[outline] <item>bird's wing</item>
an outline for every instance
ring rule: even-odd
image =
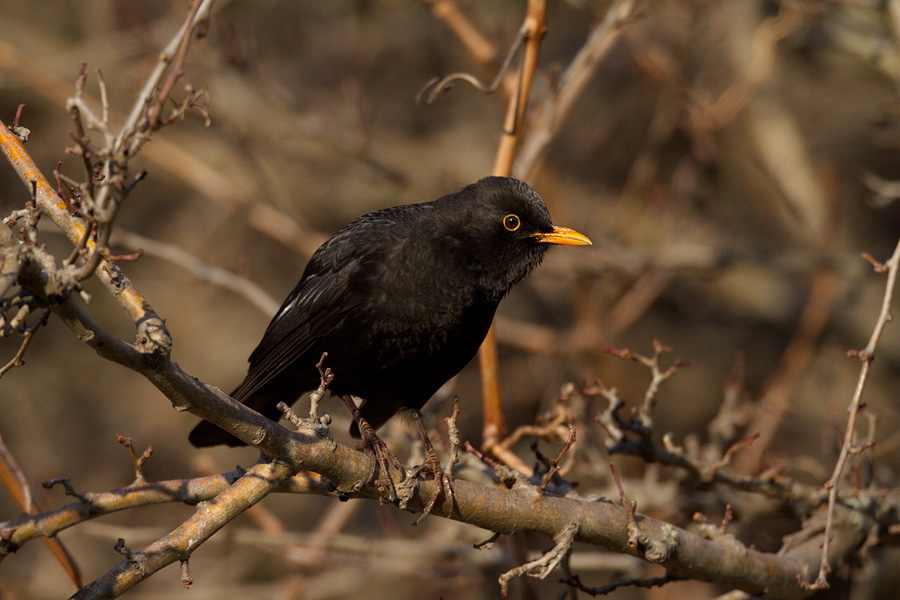
[[[247,376],[234,395],[239,400],[247,398],[287,368],[360,307],[360,302],[371,294],[371,286],[389,266],[407,225],[395,217],[399,209],[385,209],[361,217],[342,229],[320,247],[310,260],[300,282],[286,299],[270,324],[259,345],[250,356],[250,368]],[[310,370],[320,357],[311,357]]]
[[[242,400],[249,397],[283,371],[310,349],[315,343],[333,329],[358,305],[350,291],[349,282],[355,269],[351,264],[347,269],[318,274],[308,272],[286,300],[270,324],[260,343],[249,358],[250,368],[244,381],[234,393],[235,399]],[[308,368],[314,368],[313,361]]]

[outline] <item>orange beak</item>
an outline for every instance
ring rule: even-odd
[[[539,242],[544,243],[563,245],[592,245],[590,239],[578,232],[568,228],[559,226],[554,226],[553,230],[548,233],[539,233],[531,235]]]

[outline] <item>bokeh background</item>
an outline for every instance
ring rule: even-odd
[[[498,323],[502,387],[510,428],[529,422],[553,405],[562,384],[600,378],[635,405],[648,385],[647,370],[602,352],[611,345],[650,354],[657,338],[690,364],[662,387],[654,422],[658,431],[703,441],[727,383],[742,373],[739,393],[752,419],[770,417],[771,442],[740,466],[752,472],[774,466],[813,484],[830,475],[859,366],[845,351],[865,346],[877,317],[885,282],[859,254],[887,259],[900,236],[900,213],[890,183],[899,177],[900,8],[895,1],[802,2],[665,0],[645,3],[619,31],[537,164],[519,172],[546,200],[555,221],[583,232],[595,241],[593,248],[560,248],[502,304]],[[197,110],[156,136],[134,165],[149,172],[120,212],[118,249],[146,249],[144,257],[121,265],[171,328],[175,360],[188,372],[227,391],[237,384],[271,313],[187,265],[195,259],[257,285],[277,303],[293,287],[312,251],[334,231],[362,213],[390,205],[430,200],[490,173],[506,104],[501,92],[489,97],[461,82],[431,105],[416,104],[416,96],[431,78],[465,70],[489,82],[522,22],[525,2],[458,0],[457,5],[499,53],[493,68],[478,64],[428,2],[405,0],[294,2],[219,1],[205,38],[192,43],[181,83],[208,90],[210,125]],[[433,517],[412,529],[413,516],[369,502],[283,496],[266,498],[264,511],[239,518],[191,559],[194,588],[184,591],[174,565],[129,593],[127,597],[256,598],[497,598],[497,575],[521,562],[518,552],[549,547],[547,539],[526,539],[477,553],[470,546],[489,534]],[[253,463],[252,450],[194,450],[185,439],[196,419],[174,411],[162,395],[141,377],[100,359],[53,319],[36,337],[25,360],[0,380],[0,434],[27,474],[42,507],[65,503],[61,489],[41,489],[40,482],[65,475],[79,491],[99,491],[127,485],[133,477],[132,463],[114,437],[119,432],[156,451],[144,470],[150,479],[182,478]],[[95,70],[102,70],[118,126],[162,49],[184,19],[184,2],[49,1],[0,1],[0,116],[7,124],[25,102],[23,124],[33,131],[27,147],[48,176],[60,160],[63,172],[79,178],[79,163],[65,152],[73,126],[64,106],[81,62],[87,62],[88,90],[97,97]],[[552,111],[559,80],[609,9],[608,1],[552,2],[524,143]],[[189,506],[146,507],[81,525],[61,536],[91,580],[122,559],[111,549],[118,536],[137,549],[176,526],[193,511]],[[864,464],[866,476],[885,489],[896,485],[900,338],[889,324],[873,365],[865,400],[878,419],[877,446]],[[0,564],[0,598],[56,598],[74,591],[43,546],[33,542]],[[672,491],[672,472],[654,470],[660,494],[638,508],[683,524],[698,506],[715,518],[723,496],[696,487]],[[581,407],[585,430],[574,475],[585,494],[608,488],[602,430],[591,421],[605,403],[592,398]],[[463,438],[479,445],[481,421],[477,367],[470,365],[442,395],[461,397]],[[578,548],[572,566],[592,586],[643,570],[595,548]],[[856,579],[852,598],[890,597],[898,578],[897,557],[885,551]],[[738,510],[734,532],[770,550],[797,524],[792,515],[760,522]],[[91,314],[127,340],[134,336],[130,321],[100,286],[89,285]],[[713,597],[715,587],[686,581],[655,592],[622,590],[613,597]],[[29,196],[11,169],[0,168],[0,213],[22,207]],[[554,597],[560,588],[553,575],[538,587],[513,587],[517,597]],[[62,259],[69,253],[65,240],[44,221],[41,240]],[[347,417],[338,402],[326,402],[337,435],[346,439]],[[410,427],[396,418],[384,435],[402,445]],[[0,339],[0,363],[14,356],[20,339]],[[19,513],[8,496],[0,493],[0,521]],[[637,478],[649,476],[638,460],[624,460],[625,473]],[[286,533],[263,533],[267,517],[277,518]],[[432,402],[436,423],[450,412],[449,402]],[[332,518],[341,533],[309,534]],[[309,549],[324,538],[332,547],[323,555]]]

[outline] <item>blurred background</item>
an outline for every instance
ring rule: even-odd
[[[517,172],[542,194],[556,222],[587,234],[594,247],[558,249],[502,304],[498,321],[501,384],[510,430],[552,407],[564,383],[602,380],[631,405],[639,404],[649,381],[647,369],[602,352],[611,345],[650,355],[656,338],[691,365],[663,385],[654,416],[656,431],[701,444],[727,390],[735,391],[745,410],[742,436],[762,428],[769,437],[734,466],[750,474],[775,466],[808,483],[819,484],[830,476],[860,365],[845,354],[866,345],[879,312],[885,282],[860,255],[888,259],[900,234],[900,134],[900,2],[802,2],[666,0],[639,5],[635,17],[608,31],[595,65],[571,68],[611,6],[608,1],[552,1]],[[193,41],[179,85],[208,90],[210,126],[198,110],[154,137],[133,166],[149,172],[119,213],[117,250],[146,250],[142,259],[119,264],[166,322],[174,338],[174,358],[187,372],[228,392],[242,380],[251,353],[278,304],[296,283],[311,252],[333,232],[360,214],[386,206],[431,200],[491,173],[505,107],[503,91],[488,97],[462,82],[428,106],[415,99],[430,79],[462,70],[490,82],[522,23],[525,2],[459,0],[455,4],[494,47],[491,61],[477,60],[428,2],[408,0],[305,2],[219,1],[204,39]],[[128,597],[255,598],[498,598],[497,575],[521,563],[522,553],[550,547],[547,538],[524,539],[478,552],[470,547],[489,533],[434,517],[412,529],[413,516],[372,502],[282,495],[265,499],[263,510],[241,517],[192,556],[193,589],[184,591],[174,565],[128,593]],[[231,449],[195,450],[185,438],[197,419],[174,411],[163,395],[139,376],[99,358],[54,319],[35,336],[24,365],[0,380],[0,435],[19,461],[43,508],[66,504],[61,489],[41,489],[40,482],[65,475],[79,491],[101,491],[130,484],[134,470],[115,433],[155,450],[144,471],[151,480],[182,478],[253,464],[255,452]],[[0,118],[10,123],[19,104],[27,104],[21,123],[33,132],[27,146],[48,178],[59,160],[66,175],[81,178],[80,163],[65,152],[73,126],[65,107],[81,62],[87,62],[88,92],[97,98],[96,69],[103,71],[116,127],[121,125],[158,54],[185,19],[185,2],[103,0],[26,3],[3,0],[0,48]],[[60,536],[91,580],[122,560],[111,548],[119,536],[134,550],[160,537],[193,513],[190,506],[145,507],[80,525]],[[878,348],[864,400],[878,418],[877,445],[862,469],[866,482],[887,488],[896,486],[900,337],[890,324]],[[0,598],[57,598],[75,591],[43,545],[33,542],[0,564]],[[684,525],[696,509],[717,519],[729,494],[686,482],[664,469],[652,471],[657,498],[640,498],[638,509]],[[573,478],[582,494],[609,491],[603,431],[593,420],[606,401],[588,397],[575,406],[581,428]],[[578,547],[571,566],[589,586],[645,573],[637,562]],[[462,437],[478,446],[481,434],[480,382],[473,363],[440,396],[460,398]],[[761,522],[738,509],[733,531],[762,549],[775,550],[798,522],[787,512]],[[857,577],[851,598],[889,598],[898,584],[897,556],[885,551]],[[90,314],[129,341],[134,327],[102,287],[91,282]],[[684,581],[656,591],[621,590],[616,598],[711,597],[724,589]],[[0,167],[0,214],[22,207],[29,195],[10,167]],[[194,263],[223,269],[264,292],[260,300],[213,283]],[[513,597],[555,597],[560,588],[555,572],[544,582],[514,583]],[[559,87],[572,76],[587,78],[585,86],[554,122]],[[45,218],[41,240],[62,260],[69,252],[68,243]],[[337,438],[348,440],[346,411],[334,400],[325,402]],[[394,444],[406,445],[410,426],[398,417],[383,432]],[[648,480],[650,470],[635,459],[616,459],[631,478]],[[0,339],[0,364],[14,356],[21,338]],[[9,497],[0,492],[0,521],[20,513]],[[436,425],[451,412],[447,401],[428,404]],[[534,461],[526,440],[515,448],[526,462]],[[286,533],[271,534],[270,516]],[[553,457],[560,444],[541,448]]]

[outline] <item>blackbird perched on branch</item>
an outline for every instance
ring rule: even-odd
[[[278,420],[278,402],[294,403],[302,393],[318,388],[320,375],[315,365],[326,351],[325,365],[334,372],[331,394],[361,398],[360,415],[376,430],[401,408],[420,409],[438,389],[472,359],[486,335],[498,305],[510,288],[537,267],[551,244],[590,245],[590,239],[575,231],[554,225],[542,200],[529,185],[512,178],[487,177],[454,193],[430,202],[389,208],[367,214],[346,225],[314,253],[299,282],[274,317],[250,359],[249,374],[230,396],[269,418]],[[189,439],[196,446],[244,443],[211,423],[203,421],[191,433]],[[351,433],[360,435],[355,423]]]

